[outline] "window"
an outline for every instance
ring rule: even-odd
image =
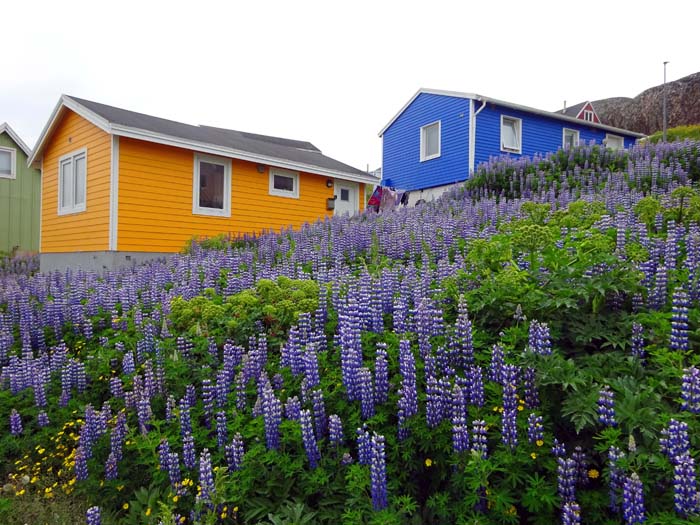
[[[269,178],[269,195],[293,198],[299,198],[299,173],[279,168],[271,168]]]
[[[501,115],[501,150],[508,152],[521,153],[521,140],[522,120],[517,118]]]
[[[624,149],[624,141],[623,137],[615,135],[610,134],[606,134],[605,145],[607,148],[615,150]]]
[[[15,149],[0,147],[0,178],[7,178],[14,179],[16,176],[16,151]]]
[[[349,202],[350,200],[350,193],[349,189],[342,188],[340,193],[340,197],[341,201]]]
[[[195,155],[193,194],[193,214],[230,217],[231,187],[231,160],[201,155]]]
[[[439,157],[441,153],[441,124],[439,120],[437,122],[421,127],[420,144],[420,158],[421,162]]]
[[[570,149],[579,145],[579,131],[571,129],[565,128],[563,130],[563,143],[562,145],[564,149]]]
[[[86,207],[87,151],[84,147],[83,149],[62,156],[59,160],[59,200],[58,215],[76,213],[85,211]]]
[[[584,110],[583,115],[585,121],[592,122],[594,121],[594,112],[590,110]]]

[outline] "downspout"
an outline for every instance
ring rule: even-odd
[[[474,111],[474,99],[470,99],[470,118],[469,145],[469,176],[473,175],[475,168],[475,156],[476,134],[476,116],[486,107],[486,100],[482,100],[482,103],[478,110]]]

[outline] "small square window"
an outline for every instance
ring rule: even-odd
[[[13,149],[0,147],[0,178],[16,178],[16,151]]]
[[[502,116],[501,119],[501,150],[508,152],[521,153],[521,142],[522,120],[514,117]]]
[[[342,188],[340,192],[340,197],[341,201],[344,201],[349,202],[350,198],[350,191],[347,189]]]
[[[269,194],[275,196],[294,198],[299,198],[299,173],[279,168],[271,168],[270,171],[269,190]]]
[[[563,130],[563,143],[562,145],[564,149],[570,149],[579,145],[579,131],[571,129],[565,128]]]
[[[59,159],[59,200],[58,214],[61,215],[81,212],[86,210],[87,158],[87,149],[82,149],[63,156]]]
[[[583,114],[584,120],[590,122],[594,122],[594,112],[590,110],[584,110]]]
[[[193,187],[193,214],[230,217],[231,185],[231,165],[230,160],[200,155],[195,155],[195,163]]]
[[[439,157],[441,153],[441,124],[440,121],[421,127],[420,146],[420,160],[425,161]]]

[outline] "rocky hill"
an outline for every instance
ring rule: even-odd
[[[633,98],[621,97],[616,97],[593,101],[594,108],[604,124],[648,134],[661,130],[663,126],[662,116],[663,90],[663,84],[646,90]],[[666,84],[668,111],[668,127],[693,124],[700,124],[700,72]]]

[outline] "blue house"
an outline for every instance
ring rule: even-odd
[[[571,116],[532,108],[475,94],[421,88],[411,98],[380,132],[383,148],[382,185],[411,191],[411,204],[422,198],[428,200],[440,194],[452,184],[466,180],[475,170],[476,166],[494,156],[509,155],[517,157],[555,151],[559,149],[593,141],[614,149],[626,148],[645,135],[593,122],[585,121]]]

